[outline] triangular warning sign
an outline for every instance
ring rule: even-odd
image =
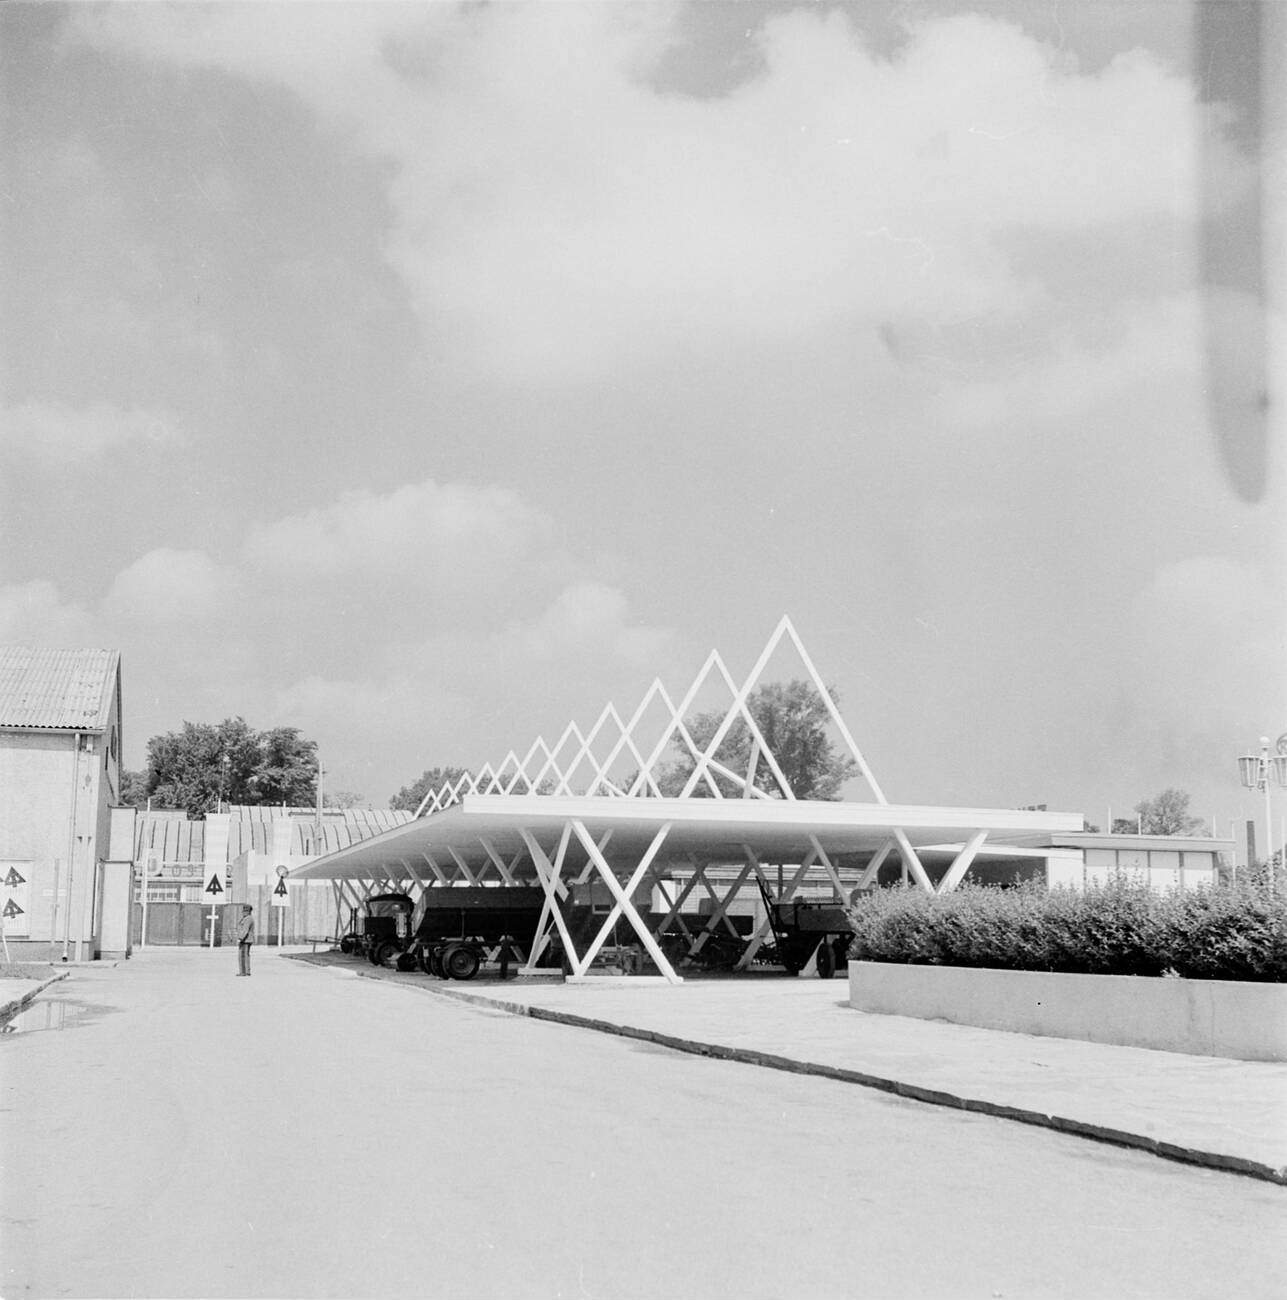
[[[7,902],[3,910],[3,917],[11,918],[24,913],[24,909],[19,906],[14,899],[10,898]]]
[[[205,888],[205,891],[213,896],[224,892],[223,887],[217,875],[212,875],[208,883]]]
[[[5,886],[11,888],[26,883],[25,879],[15,868],[11,867],[3,882]]]
[[[286,883],[284,879],[279,879],[277,886],[274,888],[273,893],[275,896],[284,897],[288,896],[288,891]]]

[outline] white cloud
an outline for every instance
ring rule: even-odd
[[[524,591],[567,570],[570,561],[559,551],[551,518],[510,488],[424,481],[381,494],[367,490],[350,492],[328,505],[251,529],[242,552],[254,566],[276,577],[348,583],[352,598],[361,601],[363,589],[384,599],[395,595],[429,599],[439,608],[446,602],[476,606],[498,602],[497,618],[507,613],[510,603],[525,601]]]
[[[669,9],[642,19],[636,6],[392,6],[284,6],[222,6],[195,12],[114,7],[86,14],[81,27],[89,36],[185,65],[211,65],[284,84],[393,164],[388,257],[409,286],[431,349],[471,370],[532,381],[568,381],[667,356],[795,339],[803,332],[872,326],[890,317],[1015,317],[1043,301],[1039,279],[1015,269],[1007,240],[1015,234],[1115,231],[1132,222],[1197,220],[1199,159],[1224,166],[1231,198],[1248,178],[1231,155],[1196,147],[1213,129],[1189,82],[1138,51],[1091,75],[1010,25],[976,16],[920,22],[899,54],[887,60],[865,46],[842,14],[799,11],[770,19],[758,33],[765,71],[723,98],[701,100],[654,90],[645,76],[666,38]]]
[[[135,408],[125,408],[102,402],[78,408],[59,402],[28,401],[0,411],[0,450],[13,457],[62,466],[101,457],[127,443],[160,444],[174,440],[177,435],[172,419],[164,412]]]
[[[213,631],[221,622],[236,620],[240,613],[237,601],[238,583],[236,575],[201,551],[160,548],[144,554],[115,576],[100,609],[105,617],[117,625],[202,627],[204,631]]]
[[[188,718],[219,718],[240,712],[256,725],[296,725],[319,740],[347,774],[342,781],[379,798],[435,761],[482,761],[479,755],[520,742],[514,727],[561,725],[567,714],[601,706],[613,681],[632,681],[673,643],[670,631],[638,624],[623,590],[589,576],[607,562],[567,556],[558,544],[552,520],[515,491],[427,482],[384,493],[353,492],[326,506],[252,528],[234,562],[224,563],[200,549],[156,548],[119,571],[99,598],[82,606],[64,601],[51,582],[0,585],[0,639],[60,644],[105,644],[122,649],[127,667],[128,762],[140,762],[145,739]],[[363,605],[353,594],[373,573],[375,598]],[[352,635],[315,635],[346,621]]]
[[[580,582],[564,588],[549,606],[532,622],[512,629],[529,655],[538,660],[597,656],[605,654],[645,667],[656,666],[675,638],[672,630],[635,625],[630,621],[628,599],[621,589],[598,582]]]

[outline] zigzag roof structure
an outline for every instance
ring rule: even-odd
[[[610,702],[587,730],[570,721],[552,746],[539,735],[531,744],[427,793],[414,820],[298,868],[293,878],[333,881],[338,907],[345,895],[357,902],[383,889],[421,890],[458,885],[540,885],[547,897],[528,965],[557,931],[576,978],[583,977],[618,921],[626,921],[667,981],[680,980],[655,938],[674,922],[690,892],[700,883],[711,897],[716,925],[744,886],[768,885],[766,864],[791,867],[779,901],[787,901],[811,879],[821,879],[840,901],[846,898],[838,868],[841,857],[860,864],[859,888],[869,886],[890,856],[901,862],[914,886],[935,893],[956,888],[985,844],[994,852],[1031,852],[1084,825],[1081,813],[890,804],[790,620],[784,616],[740,685],[714,650],[677,703],[658,678],[626,719]],[[858,779],[871,795],[866,801],[800,799],[749,706],[771,660],[782,645],[794,650]],[[560,908],[572,890],[589,882],[606,886],[612,905],[595,938],[577,951]],[[712,683],[732,697],[708,740],[695,736],[689,722],[695,703]],[[644,896],[681,873],[688,883],[664,915],[640,916]],[[736,867],[735,883],[721,896],[706,873],[713,867]],[[950,859],[935,883],[922,859],[928,854]],[[767,919],[753,936],[746,962],[767,936]],[[666,756],[673,749],[681,755],[680,788]]]

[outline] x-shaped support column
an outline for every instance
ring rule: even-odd
[[[643,923],[626,892],[585,826],[580,820],[572,819],[570,825],[589,857],[594,862],[610,891],[663,976],[671,983],[682,983],[681,978],[676,974],[654,938]],[[645,869],[671,827],[666,823],[655,838],[642,864]],[[582,962],[582,969],[575,973],[582,977],[589,964],[588,958]],[[632,881],[637,882],[632,874]]]

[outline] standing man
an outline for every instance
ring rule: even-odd
[[[252,904],[243,904],[243,913],[238,923],[237,935],[238,939],[238,957],[239,963],[238,976],[250,976],[250,954],[255,935],[255,925]]]

